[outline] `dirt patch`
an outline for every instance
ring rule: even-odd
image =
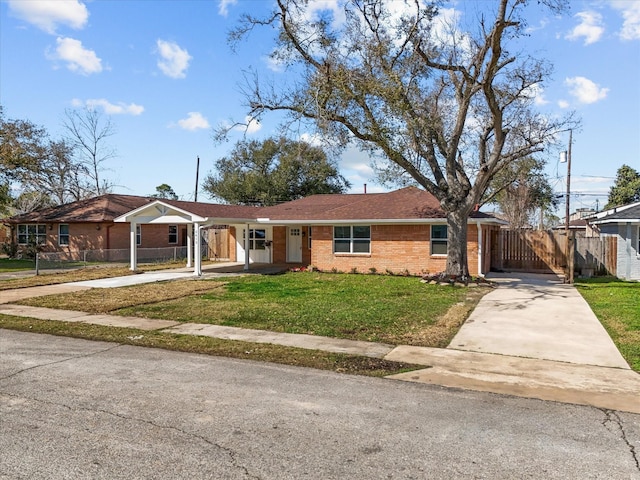
[[[439,348],[444,348],[449,345],[452,339],[469,316],[477,304],[483,296],[491,291],[491,288],[474,288],[469,290],[464,302],[460,302],[451,306],[447,312],[434,324],[408,333],[401,338],[401,344]]]

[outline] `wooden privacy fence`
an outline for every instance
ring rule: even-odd
[[[227,260],[229,259],[229,250],[228,246],[229,240],[229,230],[226,228],[211,228],[207,230],[207,242],[208,252],[207,254],[209,258],[218,260],[222,259]]]
[[[544,273],[563,273],[566,266],[565,249],[566,237],[557,235],[550,231],[508,230],[493,231],[492,244],[493,245],[491,269],[501,271],[505,270]]]
[[[491,269],[495,271],[515,271],[537,273],[553,273],[560,274],[567,273],[566,243],[567,239],[564,231],[502,230],[493,232],[492,236]],[[575,272],[587,276],[594,275],[616,275],[617,242],[615,237],[589,237],[577,236],[572,244],[574,249],[573,259],[574,263],[573,268]]]

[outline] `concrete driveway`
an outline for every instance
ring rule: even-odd
[[[485,296],[449,345],[452,349],[572,363],[628,369],[628,365],[621,355],[606,331],[589,306],[573,285],[564,284],[556,275],[521,274],[517,275],[493,274],[488,278],[499,283],[499,287]]]

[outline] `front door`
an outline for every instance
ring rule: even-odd
[[[294,263],[302,263],[302,231],[300,227],[287,227],[287,262]]]

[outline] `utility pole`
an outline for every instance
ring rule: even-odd
[[[195,189],[194,202],[197,202],[198,193],[199,173],[199,167],[200,163],[199,156],[197,156],[197,161],[196,176]]]
[[[567,184],[566,191],[565,214],[565,225],[566,247],[565,251],[567,266],[567,278],[564,280],[572,285],[574,278],[574,248],[575,250],[574,240],[570,234],[569,224],[570,210],[570,194],[571,164],[572,142],[572,129],[569,129],[569,143],[567,152],[562,152],[560,163],[567,162]]]

